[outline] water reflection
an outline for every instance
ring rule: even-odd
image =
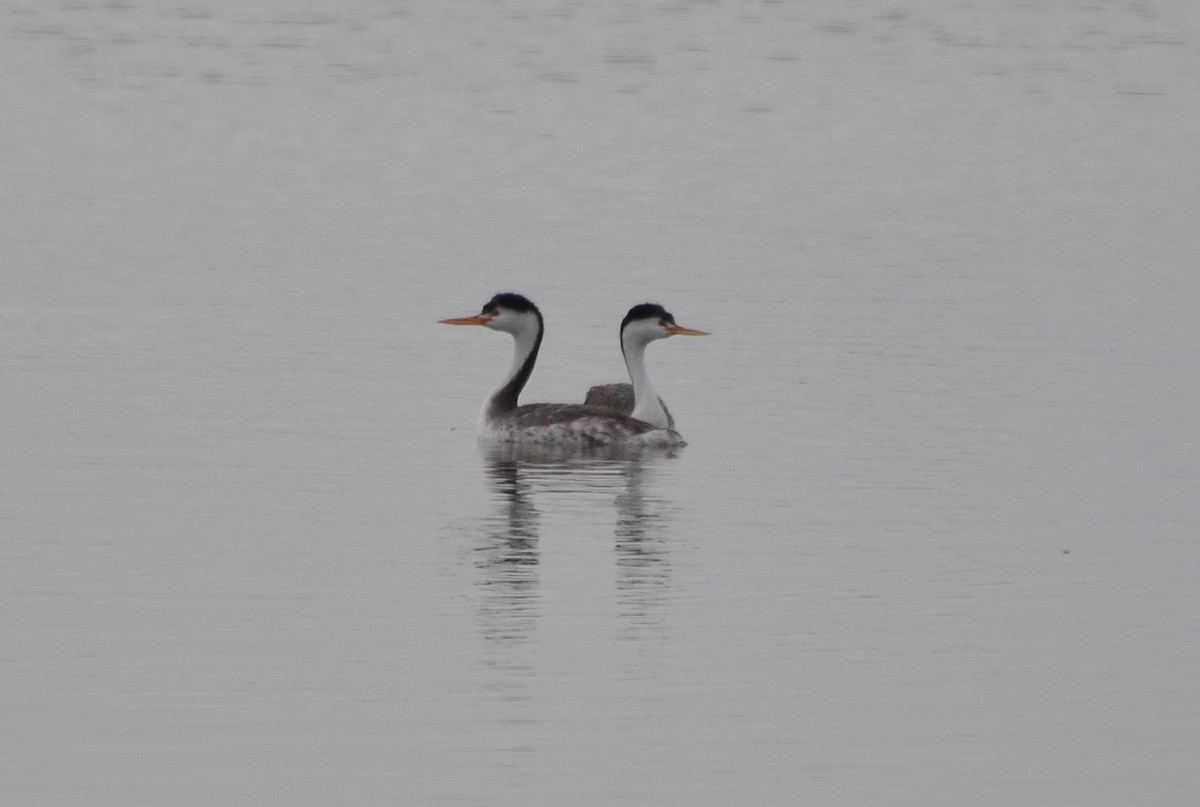
[[[496,495],[498,513],[485,522],[484,539],[478,548],[479,556],[478,564],[484,571],[483,630],[487,638],[505,641],[526,639],[534,628],[538,579],[537,575],[538,555],[537,526],[538,513],[531,503],[529,493],[530,482],[522,474],[517,461],[492,461],[487,463],[487,473]]]
[[[615,497],[617,520],[614,533],[617,558],[617,588],[621,611],[623,633],[634,634],[659,625],[657,614],[667,592],[669,580],[669,567],[666,546],[667,525],[669,521],[667,504],[658,497],[646,494],[645,478],[649,471],[642,458],[627,463],[624,471],[625,486]]]
[[[674,457],[677,451],[631,451],[607,447],[582,454],[557,448],[500,445],[483,447],[484,468],[494,492],[495,513],[485,521],[479,565],[483,570],[482,630],[486,638],[509,642],[528,641],[536,628],[539,609],[539,525],[545,508],[563,504],[576,524],[608,519],[608,507],[615,507],[614,544],[619,633],[626,636],[637,635],[659,624],[657,612],[666,595],[670,578],[666,538],[669,525],[669,504],[651,492],[655,467]]]

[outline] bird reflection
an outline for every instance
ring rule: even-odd
[[[609,498],[616,510],[614,533],[616,584],[622,634],[633,635],[659,624],[656,612],[666,595],[669,578],[665,536],[669,522],[668,507],[662,500],[646,492],[655,465],[676,455],[674,451],[644,452],[607,446],[585,454],[552,446],[525,446],[508,444],[483,447],[484,468],[494,493],[495,513],[486,520],[479,565],[484,571],[483,632],[486,637],[507,642],[528,640],[536,628],[539,600],[539,522],[542,515],[536,502],[544,494],[571,493],[573,505],[586,504],[589,497]]]
[[[534,628],[538,581],[537,510],[533,507],[528,494],[529,482],[521,475],[519,463],[513,459],[497,458],[487,463],[487,474],[496,494],[500,512],[486,522],[485,539],[479,547],[479,565],[485,572],[484,632],[488,637],[504,641],[526,638]]]
[[[633,460],[625,466],[625,487],[616,497],[617,520],[615,530],[618,595],[625,621],[624,628],[636,632],[637,628],[653,626],[656,607],[665,597],[669,568],[667,561],[665,538],[668,520],[664,503],[657,499],[645,495],[643,480],[647,470],[641,461]]]

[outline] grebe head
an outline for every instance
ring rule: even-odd
[[[541,329],[542,319],[539,309],[527,298],[517,293],[498,293],[484,304],[479,314],[474,316],[439,320],[441,324],[462,325],[480,325],[496,331],[504,332],[516,336],[528,333],[535,333]]]
[[[622,322],[620,332],[623,345],[627,340],[634,344],[645,345],[653,341],[676,335],[701,336],[709,333],[680,326],[675,322],[674,316],[662,306],[655,303],[643,303],[634,306],[629,310]]]

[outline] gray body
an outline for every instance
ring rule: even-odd
[[[635,397],[632,384],[626,383],[612,383],[592,386],[587,392],[584,405],[607,408],[628,416],[632,415],[635,404]],[[674,419],[664,401],[659,397],[659,401],[667,415],[668,423],[668,428],[674,428]]]

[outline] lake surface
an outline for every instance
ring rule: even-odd
[[[690,3],[192,2],[0,2],[0,233],[5,253],[0,284],[0,802],[15,804],[1191,805],[1200,789],[1200,596],[1200,271],[1200,69],[1200,7],[1188,2],[1090,3]],[[590,384],[623,378],[616,328],[629,305],[652,299],[712,337],[654,343],[648,368],[690,445],[671,453],[587,458],[480,449],[473,430],[480,404],[511,361],[507,335],[439,326],[506,289],[530,295],[546,314],[547,339],[524,401],[579,401]]]

